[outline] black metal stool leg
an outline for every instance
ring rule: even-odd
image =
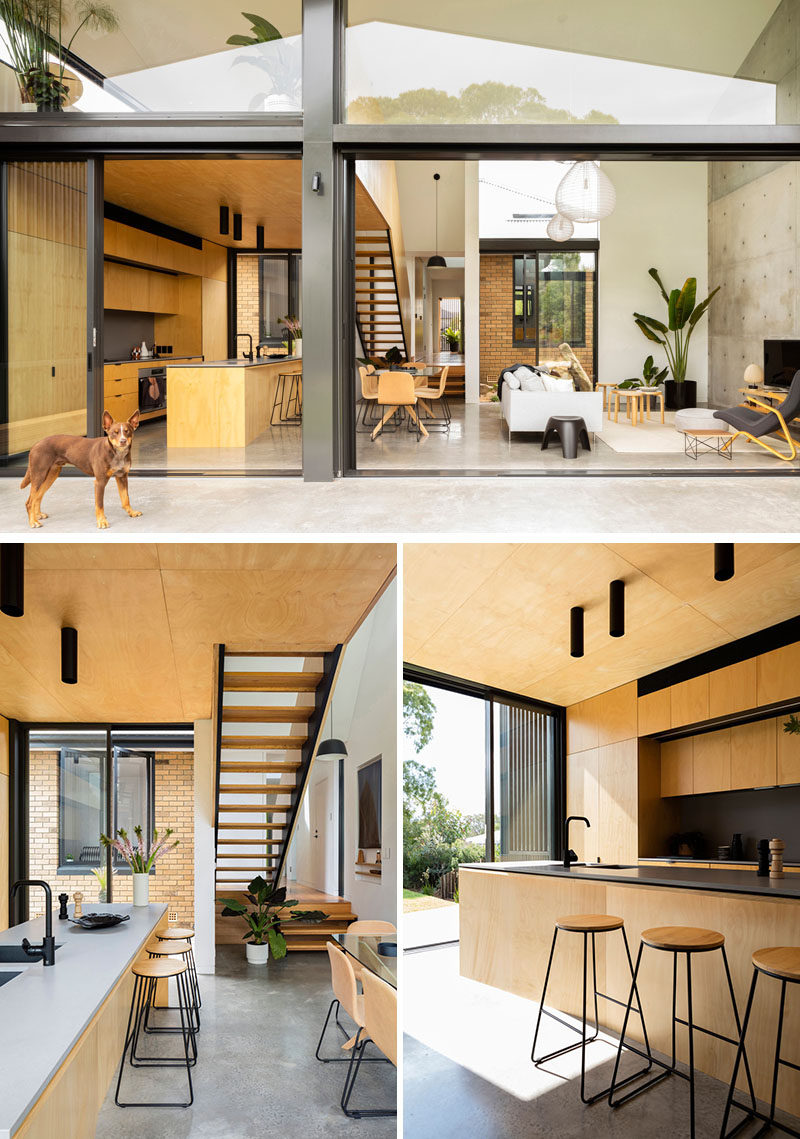
[[[124,1046],[115,1093],[115,1104],[120,1107],[189,1107],[193,1101],[193,1088],[191,1074],[192,1060],[190,1056],[190,1046],[196,1059],[196,1044],[189,1016],[191,1006],[185,972],[176,976],[185,1056],[177,1062],[185,1065],[189,1089],[189,1100],[181,1102],[124,1102],[119,1099],[126,1056],[130,1045],[129,1063],[133,1067],[147,1066],[139,1062],[134,1064],[134,1053],[140,1030],[155,990],[155,978],[143,978],[136,975]],[[174,1067],[175,1060],[171,1058],[160,1058],[152,1061],[150,1066]]]
[[[690,1139],[695,1139],[695,1079],[694,1056],[694,1037],[691,970],[691,954],[687,952],[686,957],[687,1005],[688,1035],[689,1061],[690,1116]]]
[[[749,1113],[730,1133],[726,1131],[731,1107],[736,1106],[746,1111],[748,1110],[740,1105],[734,1103],[735,1089],[739,1068],[745,1049],[745,1041],[759,975],[758,970],[754,968],[752,980],[744,1015],[736,1056],[720,1132],[720,1139],[727,1139],[749,1122],[750,1117]]]
[[[560,1053],[554,1053],[549,1056],[542,1057],[537,1061],[535,1057],[535,1052],[537,1040],[544,1008],[545,1000],[554,953],[558,934],[558,927],[555,928],[546,971],[543,989],[541,996],[531,1052],[531,1060],[534,1064],[538,1064]]]
[[[637,984],[643,953],[644,943],[640,942],[635,966],[633,970],[630,992],[623,1021],[611,1083],[608,1095],[609,1106],[617,1108],[669,1076],[672,1070],[666,1067],[655,1076],[615,1100],[614,1093],[619,1089],[650,1070],[654,1061],[649,1051],[645,1057],[649,1062],[646,1069],[623,1081],[617,1080],[622,1052],[634,995],[636,995],[641,1015],[641,1007]],[[628,1049],[642,1055],[636,1048],[627,1044]]]
[[[774,1063],[769,1121],[771,1126],[774,1121],[778,1079],[780,1064],[780,1053],[785,1005],[786,989],[786,981],[781,981],[781,988],[777,1031],[776,1036],[775,1056]]]
[[[731,1001],[738,1036],[741,1037],[742,1027],[738,1011],[733,984],[726,952],[724,944],[721,949]],[[750,1097],[753,1110],[755,1110],[757,1105],[750,1067],[745,1045],[743,1048],[743,1059]]]

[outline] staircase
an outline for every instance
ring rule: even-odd
[[[397,283],[396,268],[389,230],[357,231],[355,255],[355,280],[356,322],[364,354],[368,357],[384,356],[390,348],[397,347],[407,360],[408,354],[405,330],[403,324]]]
[[[217,913],[222,910],[221,897],[241,897],[252,879],[259,873],[274,885],[280,883],[294,826],[307,785],[320,730],[329,703],[342,647],[312,655],[243,653],[227,654],[221,645],[215,715],[217,740],[216,811],[215,824]],[[327,922],[305,928],[298,921],[285,927],[289,949],[324,948],[328,933],[341,931],[355,918],[347,902],[339,898],[336,903],[299,908],[321,908],[331,915]],[[241,924],[229,918],[217,922],[217,942],[241,942],[243,931]]]

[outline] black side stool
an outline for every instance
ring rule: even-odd
[[[115,1094],[115,1104],[120,1107],[189,1107],[193,1101],[193,1088],[191,1075],[192,1053],[197,1057],[196,1043],[190,1017],[190,998],[187,980],[187,966],[182,962],[171,960],[157,960],[150,959],[133,964],[131,971],[134,977],[134,986],[124,1045]],[[178,989],[183,1045],[183,1056],[176,1056],[144,1058],[135,1056],[141,1031],[154,996],[157,981],[175,977]],[[145,1102],[120,1101],[120,1093],[122,1078],[129,1049],[130,1053],[129,1063],[133,1067],[166,1067],[185,1066],[189,1091],[189,1100],[180,1102],[165,1101]]]
[[[773,947],[759,950],[752,954],[753,974],[738,1048],[720,1134],[721,1139],[734,1135],[753,1118],[761,1119],[764,1125],[753,1135],[753,1139],[766,1133],[773,1128],[791,1136],[800,1137],[800,1132],[774,1120],[779,1072],[781,1065],[800,1072],[800,1065],[781,1058],[781,1045],[787,984],[800,984],[800,947]],[[745,1041],[759,974],[776,979],[781,982],[781,987],[769,1117],[759,1113],[755,1109],[735,1100],[735,1086],[741,1059],[744,1057],[746,1065]],[[737,1107],[746,1113],[745,1118],[730,1131],[726,1131],[731,1107]]]
[[[537,1019],[530,1059],[536,1066],[581,1047],[581,1100],[586,1104],[591,1104],[608,1096],[610,1089],[606,1088],[587,1097],[585,1093],[585,1068],[586,1046],[597,1039],[599,1034],[598,997],[625,1007],[624,1002],[597,991],[595,934],[621,930],[630,973],[633,979],[633,965],[622,918],[610,915],[573,915],[558,918],[556,922]],[[536,1045],[543,1013],[576,1033],[576,1028],[544,1007],[547,988],[559,930],[581,933],[583,937],[583,991],[581,1040],[539,1057],[535,1056]],[[594,1011],[594,1028],[591,1037],[586,1036],[587,1022],[588,941],[591,934]],[[620,1082],[620,1087],[649,1072],[652,1066],[649,1042],[637,995],[637,1007],[641,1021],[648,1065]]]
[[[698,1031],[735,1045],[738,1041],[715,1031],[695,1024],[693,1018],[691,958],[693,954],[721,950],[737,1032],[741,1034],[741,1026],[730,972],[724,945],[724,935],[716,931],[696,927],[664,926],[645,930],[642,934],[614,1070],[609,1097],[609,1105],[616,1108],[670,1076],[675,1075],[689,1082],[690,1096],[690,1138],[695,1139],[695,1099],[694,1032]],[[673,954],[672,1017],[672,1060],[670,1065],[652,1056],[651,1061],[663,1069],[659,1074],[615,1100],[615,1093],[623,1084],[617,1080],[622,1045],[634,995],[639,999],[636,984],[645,946]],[[677,973],[678,957],[681,953],[686,955],[687,1020],[677,1016]],[[688,1028],[689,1059],[688,1074],[678,1069],[676,1053],[676,1024],[682,1024]],[[755,1108],[755,1098],[748,1060],[745,1053],[744,1062],[753,1108]]]
[[[199,995],[188,959],[192,952],[191,941],[165,940],[154,940],[145,945],[150,958],[161,959],[172,957],[180,957],[187,966],[187,974],[188,988],[191,1000],[190,1013],[194,1033],[200,1032]],[[144,1029],[145,1033],[180,1033],[182,1028],[176,1026],[157,1026],[152,1023],[149,1013],[145,1020]],[[151,1004],[150,1013],[159,1013],[163,1011],[179,1011],[179,1006]]]
[[[561,442],[562,456],[566,459],[576,459],[579,440],[584,450],[591,451],[588,433],[584,419],[578,416],[559,415],[550,417],[547,422],[542,441],[541,450],[547,449],[550,435],[555,432]]]

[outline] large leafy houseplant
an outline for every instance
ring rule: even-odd
[[[720,286],[716,287],[702,302],[696,304],[697,281],[695,277],[688,277],[681,289],[674,289],[667,293],[657,269],[651,268],[648,272],[656,283],[667,306],[667,323],[637,312],[633,314],[635,322],[647,339],[662,346],[665,351],[673,380],[680,385],[686,380],[689,346],[692,334]]]
[[[118,18],[114,9],[105,3],[85,0],[0,0],[0,17],[5,29],[3,38],[13,68],[16,73],[23,103],[36,103],[37,110],[61,111],[70,94],[66,73],[66,66],[73,43],[83,29],[106,32],[118,29]],[[64,23],[71,17],[74,30],[68,41],[64,44]]]
[[[241,12],[242,16],[251,23],[250,35],[236,34],[230,36],[225,43],[233,46],[254,47],[265,44],[276,44],[267,54],[247,54],[238,59],[236,63],[257,68],[268,75],[271,85],[269,93],[256,95],[249,106],[250,111],[300,112],[301,72],[300,43],[284,43],[282,34],[274,25],[263,17],[253,13]]]
[[[248,926],[248,931],[242,939],[250,944],[258,946],[268,945],[274,959],[281,959],[286,955],[287,947],[281,928],[282,923],[294,920],[316,923],[325,920],[328,915],[321,911],[303,911],[295,909],[298,904],[296,899],[286,899],[286,887],[275,889],[260,874],[251,881],[245,894],[250,906],[237,899],[221,899],[224,906],[221,917],[243,917]]]
[[[646,359],[643,366],[642,377],[632,377],[621,382],[618,387],[625,390],[633,389],[637,390],[644,389],[653,391],[657,389],[668,373],[668,368],[658,369],[654,362],[653,356],[649,355]]]

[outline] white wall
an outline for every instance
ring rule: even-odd
[[[665,320],[666,306],[648,272],[650,266],[658,269],[667,290],[682,286],[687,276],[697,276],[699,301],[708,293],[708,215],[707,166],[706,162],[609,162],[603,166],[616,187],[617,203],[614,213],[599,224],[598,379],[602,381],[619,380],[641,373],[642,364],[651,350],[656,361],[666,365],[664,350],[646,340],[633,321],[632,312],[637,311]],[[692,334],[687,378],[698,381],[698,401],[705,402],[708,382],[708,322],[705,316]]]
[[[465,402],[478,403],[480,398],[480,263],[479,240],[479,164],[476,160],[464,163],[464,192],[465,196],[464,233],[465,267],[464,281],[465,311],[464,317],[465,393]]]
[[[290,881],[295,881],[333,895],[338,894],[338,834],[339,822],[338,799],[338,762],[317,761],[313,767],[287,859],[286,877]],[[326,821],[326,831],[314,840],[314,804],[318,794],[319,785],[326,777],[329,781],[330,801],[330,816]],[[322,843],[327,852],[320,876],[317,872],[314,848],[314,843]]]
[[[207,974],[215,972],[215,909],[214,788],[215,762],[211,719],[194,722],[194,819],[195,937],[194,948],[198,972]]]

